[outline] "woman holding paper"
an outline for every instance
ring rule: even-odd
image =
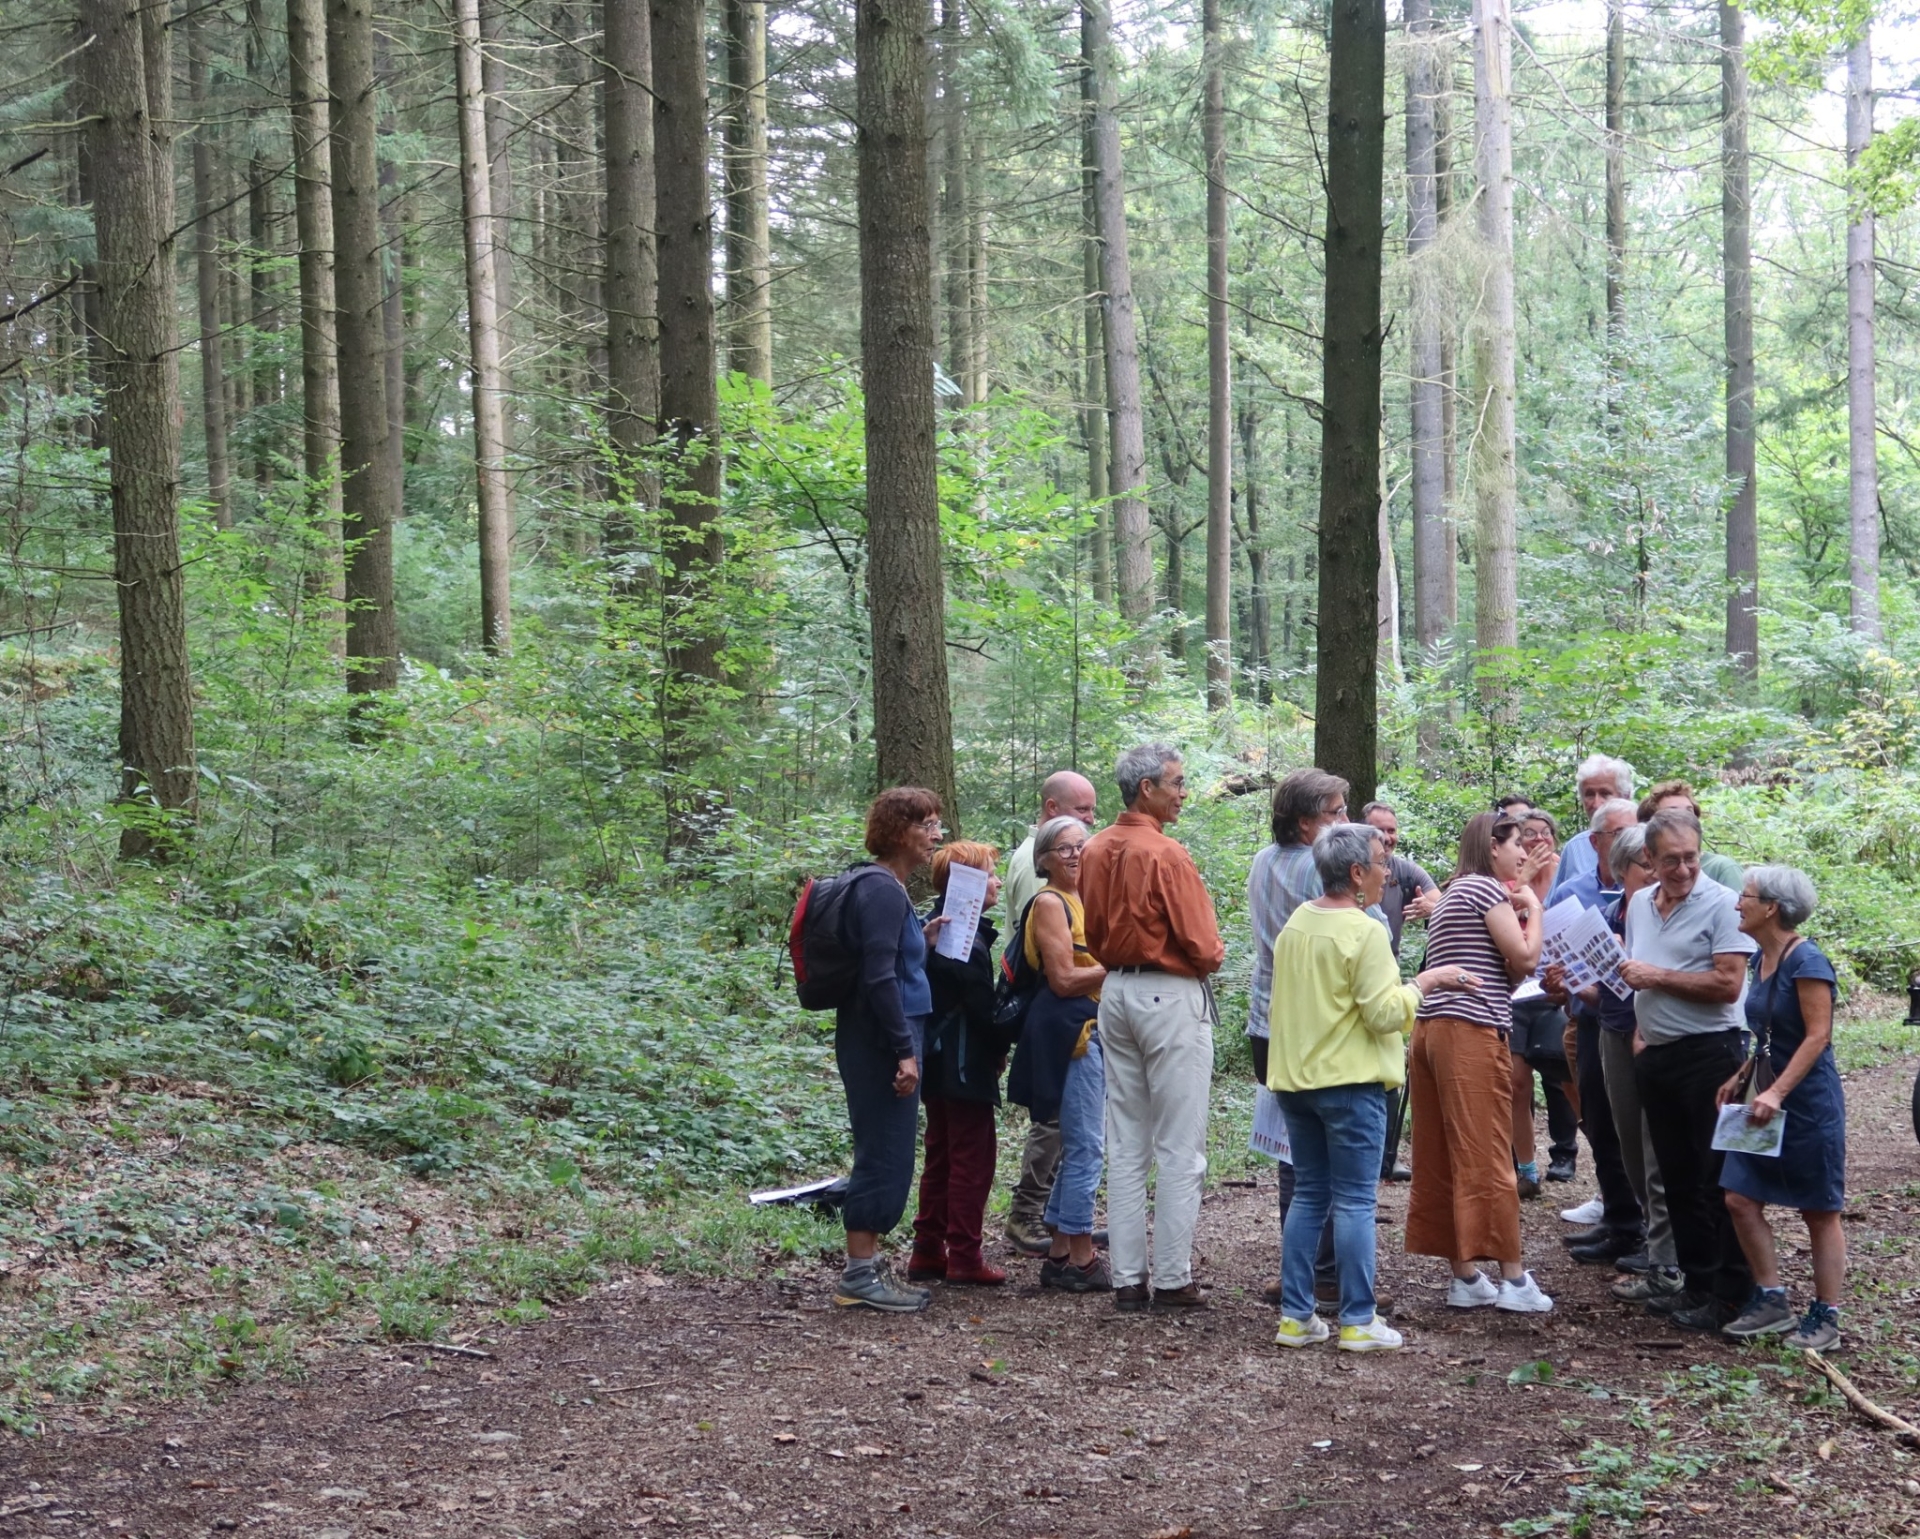
[[[1042,1286],[1073,1292],[1101,1292],[1111,1289],[1110,1272],[1093,1245],[1094,1206],[1104,1161],[1105,1074],[1103,1053],[1097,1029],[1098,1002],[1106,973],[1087,946],[1079,884],[1081,852],[1090,834],[1077,818],[1062,815],[1041,824],[1034,837],[1034,867],[1046,884],[1029,904],[1022,932],[1025,963],[1040,972],[1041,982],[1026,1015],[1014,1079],[1020,1088],[1017,1094],[1037,1120],[1059,1119],[1062,1157],[1042,1219],[1052,1242],[1040,1276]]]
[[[950,921],[926,960],[933,1005],[923,1055],[922,1097],[926,1110],[925,1151],[908,1280],[982,1286],[1002,1285],[1008,1274],[983,1258],[982,1237],[985,1207],[992,1188],[997,1154],[995,1115],[1008,1045],[993,1026],[995,982],[992,949],[998,933],[988,914],[999,898],[998,849],[985,843],[956,841],[934,852],[929,868],[938,897],[934,911]],[[969,945],[964,959],[951,956],[950,936]],[[970,939],[959,932],[975,912],[979,917]]]
[[[1519,822],[1503,814],[1483,813],[1470,820],[1461,837],[1456,872],[1429,923],[1427,965],[1460,967],[1487,981],[1479,991],[1434,989],[1418,1007],[1409,1062],[1414,1145],[1405,1246],[1408,1253],[1444,1257],[1454,1273],[1446,1302],[1457,1309],[1490,1305],[1510,1312],[1545,1313],[1553,1304],[1522,1265],[1518,1190],[1510,1145],[1512,999],[1499,980],[1517,983],[1536,969],[1541,949],[1541,902],[1528,882],[1530,857],[1521,843]],[[1481,1274],[1475,1262],[1484,1258],[1499,1263],[1498,1283]]]
[[[1511,1127],[1519,1193],[1523,1199],[1539,1195],[1543,1174],[1536,1159],[1534,1077],[1538,1072],[1546,1108],[1550,1143],[1545,1181],[1570,1182],[1577,1176],[1578,1104],[1568,1046],[1573,1031],[1566,1011],[1555,1001],[1538,992],[1514,1003],[1511,1037]],[[1540,901],[1542,915],[1559,868],[1558,827],[1551,814],[1536,808],[1521,814],[1518,841],[1527,859],[1516,882],[1529,888]]]
[[[1775,1156],[1727,1152],[1720,1176],[1725,1200],[1756,1285],[1743,1313],[1722,1328],[1726,1335],[1741,1339],[1792,1329],[1786,1345],[1826,1350],[1840,1342],[1838,1312],[1847,1255],[1840,1213],[1844,1205],[1845,1096],[1831,1047],[1836,975],[1829,959],[1797,930],[1815,909],[1816,891],[1806,875],[1788,866],[1765,866],[1748,869],[1738,901],[1739,927],[1757,943],[1744,1008],[1755,1043],[1754,1091],[1745,1116],[1757,1128],[1782,1118],[1782,1142]],[[1764,1214],[1769,1203],[1799,1209],[1807,1225],[1812,1246],[1815,1299],[1797,1320],[1787,1303],[1773,1235]],[[1723,1107],[1743,1094],[1742,1073],[1722,1087],[1717,1100]]]

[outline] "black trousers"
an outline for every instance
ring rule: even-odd
[[[1716,1090],[1732,1076],[1745,1057],[1745,1033],[1733,1029],[1646,1047],[1635,1060],[1635,1073],[1660,1172],[1665,1184],[1678,1261],[1689,1289],[1737,1306],[1746,1303],[1753,1280],[1719,1186],[1724,1155],[1710,1147],[1717,1120]]]
[[[919,1144],[919,1095],[898,1096],[892,1086],[899,1062],[880,1032],[864,1016],[845,1011],[835,1025],[835,1059],[846,1095],[853,1148],[853,1164],[842,1208],[844,1229],[885,1235],[899,1223],[910,1194]],[[908,1016],[907,1023],[917,1045],[922,1041],[927,1017]]]
[[[1628,1177],[1602,1071],[1598,1018],[1583,1014],[1576,1019],[1576,1062],[1581,1125],[1593,1154],[1596,1174],[1605,1211],[1601,1221],[1617,1234],[1644,1237],[1645,1216]]]

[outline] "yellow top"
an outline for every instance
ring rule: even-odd
[[[1367,1083],[1395,1089],[1405,1081],[1402,1036],[1412,1030],[1419,992],[1401,981],[1385,926],[1359,908],[1322,908],[1308,901],[1296,907],[1275,942],[1273,987],[1270,1008],[1269,1088],[1276,1091],[1301,1091]]]
[[[1084,908],[1079,895],[1062,891],[1049,883],[1040,890],[1061,900],[1066,905],[1075,966],[1086,967],[1099,965],[1086,942]],[[1037,943],[1037,933],[1030,914],[1024,934],[1024,950],[1028,964],[1037,969],[1043,969]],[[1100,996],[1097,990],[1084,997],[1097,1002]],[[1035,904],[1043,900],[1036,894]]]

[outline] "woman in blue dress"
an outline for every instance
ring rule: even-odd
[[[1818,946],[1796,933],[1816,907],[1815,887],[1801,871],[1784,865],[1749,868],[1738,903],[1740,929],[1757,941],[1744,1008],[1757,1051],[1771,1064],[1772,1082],[1752,1097],[1749,1120],[1760,1127],[1784,1113],[1783,1145],[1775,1156],[1728,1152],[1721,1177],[1726,1203],[1757,1285],[1743,1313],[1723,1327],[1725,1335],[1743,1339],[1788,1330],[1787,1346],[1827,1350],[1840,1342],[1838,1312],[1846,1259],[1840,1212],[1844,1204],[1845,1104],[1832,1046],[1835,971]],[[1775,1243],[1764,1211],[1769,1204],[1799,1209],[1808,1227],[1812,1247],[1815,1298],[1798,1318],[1787,1304]],[[1722,1105],[1738,1092],[1738,1076],[1719,1092]]]

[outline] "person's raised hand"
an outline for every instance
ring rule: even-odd
[[[923,937],[928,945],[933,945],[939,934],[950,922],[950,916],[944,913],[927,920],[923,927]]]
[[[1408,919],[1423,920],[1429,917],[1443,899],[1441,891],[1436,887],[1420,894],[1406,904],[1403,911],[1404,917]]]
[[[1565,1007],[1570,997],[1570,992],[1566,985],[1564,965],[1554,962],[1545,971],[1541,980],[1543,992],[1554,1004]]]

